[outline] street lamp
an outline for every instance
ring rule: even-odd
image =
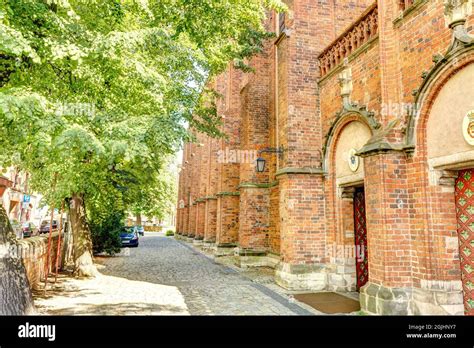
[[[259,156],[263,153],[274,153],[278,154],[280,158],[281,158],[284,152],[284,148],[278,147],[280,148],[266,148],[259,151]],[[256,159],[256,169],[258,173],[260,173],[264,172],[265,168],[266,160],[260,156]]]

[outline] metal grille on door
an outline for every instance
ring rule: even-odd
[[[460,171],[456,184],[456,207],[458,226],[458,231],[460,251],[460,255],[465,311],[466,315],[474,315],[474,169]]]
[[[356,250],[356,265],[357,287],[358,290],[367,283],[369,271],[368,270],[368,261],[367,238],[366,213],[364,188],[357,188],[354,197],[354,218],[355,240],[355,245],[358,250]],[[362,259],[357,255],[363,255]]]

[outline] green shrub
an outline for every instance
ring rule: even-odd
[[[172,230],[168,230],[165,235],[168,236],[174,236],[174,231]]]
[[[120,230],[124,225],[124,221],[125,213],[118,211],[116,211],[111,213],[103,219],[92,221],[90,223],[91,233],[94,253],[98,253],[105,252],[110,255],[120,252],[121,248]]]

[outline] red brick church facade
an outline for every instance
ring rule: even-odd
[[[196,142],[185,145],[179,181],[179,200],[177,216],[177,234],[213,250],[217,256],[231,253],[238,256],[240,266],[270,266],[275,268],[275,279],[281,286],[294,290],[359,291],[362,310],[375,314],[474,314],[474,20],[472,0],[324,0],[289,0],[286,15],[270,14],[266,24],[278,37],[266,43],[264,51],[249,62],[254,73],[244,73],[232,67],[211,83],[222,96],[217,102],[226,139],[213,139],[198,133]],[[256,157],[265,161],[264,172],[256,171]]]

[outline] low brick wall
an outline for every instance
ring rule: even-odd
[[[40,285],[40,281],[44,279],[45,267],[47,253],[48,239],[48,235],[42,235],[21,240],[18,242],[19,246],[19,250],[21,253],[26,270],[28,279],[32,288],[34,289],[38,289]],[[57,232],[52,234],[51,253],[51,260],[49,264],[50,272],[55,271],[57,248],[59,233]]]
[[[153,232],[161,232],[163,229],[163,227],[159,226],[144,226],[144,230],[146,231]]]

